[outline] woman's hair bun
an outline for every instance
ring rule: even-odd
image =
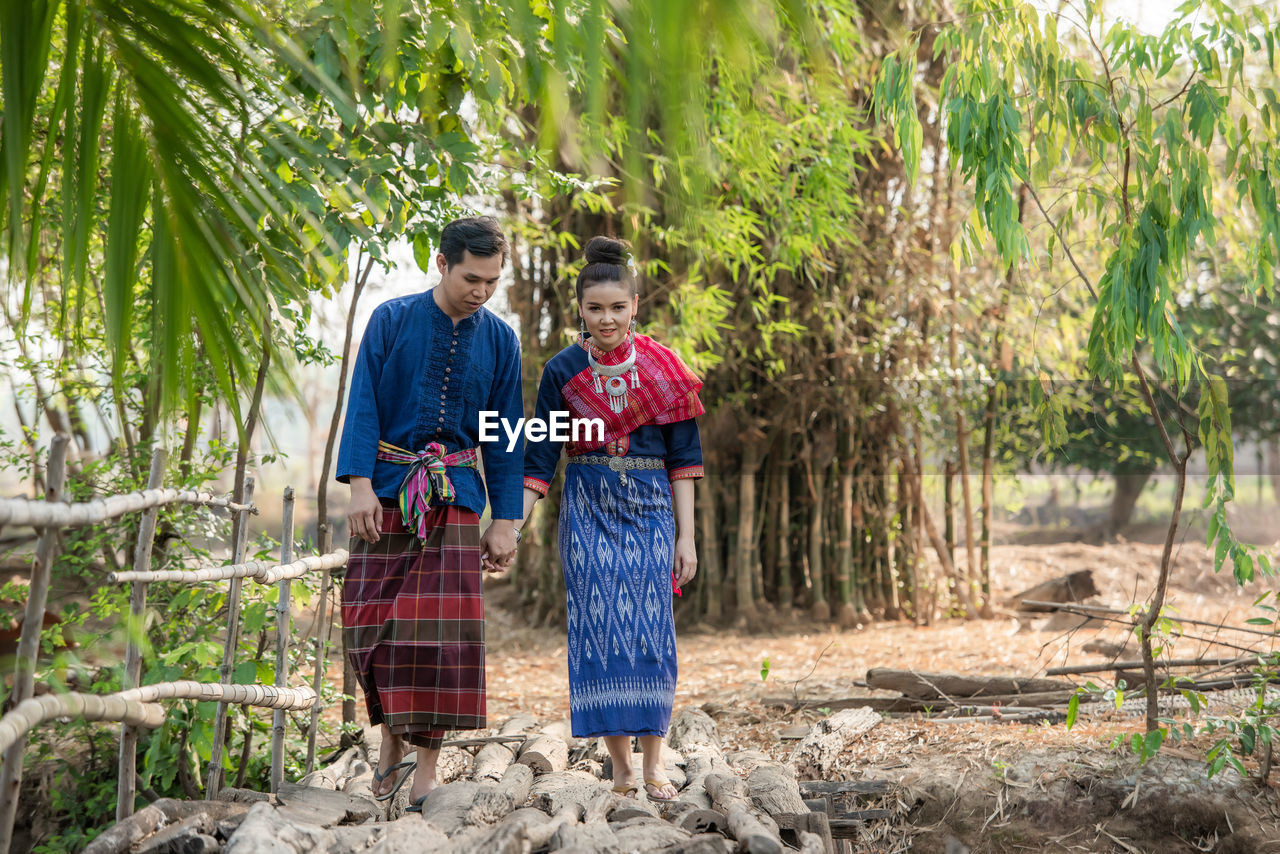
[[[628,245],[623,241],[603,236],[596,236],[589,240],[584,250],[584,259],[587,265],[600,263],[626,267],[630,254]]]

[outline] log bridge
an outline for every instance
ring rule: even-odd
[[[505,721],[487,737],[446,740],[439,759],[437,787],[426,797],[421,814],[408,812],[408,782],[384,805],[371,799],[379,731],[367,728],[361,741],[297,783],[284,783],[274,795],[227,788],[213,802],[158,801],[105,831],[85,850],[85,854],[177,851],[291,854],[375,852],[457,852],[461,854],[529,854],[542,851],[661,852],[668,854],[776,854],[797,850],[811,854],[845,854],[869,822],[893,819],[898,813],[888,809],[849,809],[851,803],[864,798],[886,799],[893,794],[887,780],[804,780],[806,774],[832,777],[838,756],[880,722],[880,714],[865,709],[847,710],[815,725],[784,762],[757,750],[725,752],[713,719],[699,708],[684,708],[674,715],[663,754],[667,774],[679,791],[676,801],[667,803],[613,793],[607,753],[599,739],[574,739],[565,720],[544,724],[522,714]],[[640,754],[631,757],[639,772]]]

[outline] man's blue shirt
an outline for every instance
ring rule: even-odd
[[[523,414],[519,340],[511,327],[483,307],[456,324],[437,306],[432,291],[385,301],[373,312],[361,342],[352,377],[337,464],[337,479],[346,484],[352,476],[370,477],[377,496],[395,499],[409,467],[376,459],[379,439],[416,453],[434,441],[443,444],[448,454],[471,447],[480,448],[493,519],[520,519],[522,511],[523,436],[509,452],[506,434],[499,428],[499,441],[479,444],[479,411],[494,411],[514,425]],[[482,514],[486,505],[484,483],[477,468],[450,467],[448,473],[457,493],[454,503]]]

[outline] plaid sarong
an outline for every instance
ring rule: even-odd
[[[478,515],[458,506],[432,507],[424,518],[427,535],[419,548],[416,536],[404,526],[400,509],[384,507],[379,529],[381,537],[374,545],[353,536],[343,590],[342,614],[347,651],[365,697],[371,725],[385,724],[417,746],[437,746],[440,731],[486,728],[484,621]]]

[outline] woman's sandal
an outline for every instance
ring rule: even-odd
[[[381,782],[400,769],[411,769],[416,767],[416,759],[402,762],[389,768],[384,772],[380,772],[375,768],[373,776],[376,784]],[[412,770],[405,770],[396,783],[388,792],[374,797],[378,802],[391,800],[412,774]]]
[[[659,792],[665,787],[669,786],[674,790],[676,786],[669,780],[658,780],[646,778],[644,781],[646,789],[646,795],[650,801],[661,803],[672,803],[677,800],[678,794],[668,798],[660,797],[654,793]]]
[[[612,787],[612,792],[626,798],[636,799],[639,791],[638,787],[633,783],[617,785]]]

